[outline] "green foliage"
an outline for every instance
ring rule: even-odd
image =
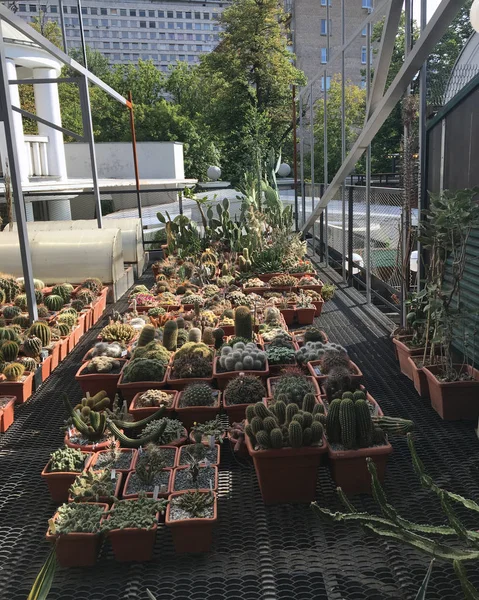
[[[134,358],[126,366],[123,373],[123,382],[128,383],[144,381],[162,381],[165,375],[166,367],[164,363],[154,359],[142,358]]]
[[[26,356],[35,358],[39,358],[43,345],[41,339],[37,337],[29,337],[24,340],[23,347],[23,351]]]
[[[219,359],[219,366],[222,371],[263,371],[266,367],[266,353],[258,348],[252,341],[245,344],[242,342],[236,342],[233,347],[226,345],[222,347]]]
[[[17,362],[13,362],[6,365],[3,370],[3,374],[8,381],[14,382],[19,381],[22,377],[25,371],[25,366],[22,364]]]
[[[103,341],[112,342],[118,342],[125,345],[129,343],[136,335],[136,331],[131,325],[122,323],[112,323],[102,328],[100,332],[99,336]]]
[[[164,417],[161,419],[153,421],[146,425],[142,431],[142,436],[148,436],[159,430],[161,431],[160,437],[158,438],[157,443],[161,445],[166,445],[186,435],[184,426],[181,421],[175,419],[171,419]]]
[[[155,340],[155,326],[146,324],[142,329],[139,336],[137,344],[139,347],[143,347]]]
[[[81,503],[68,503],[59,507],[58,512],[58,516],[55,522],[55,533],[61,535],[71,533],[98,533],[101,527],[100,522],[105,513],[103,506],[93,504]],[[110,477],[109,471],[105,473]]]
[[[102,498],[112,499],[115,498],[116,479],[112,479],[110,470],[94,470],[85,471],[78,475],[70,487],[69,492],[74,501],[84,501],[97,502]]]
[[[280,346],[269,346],[266,351],[268,361],[270,365],[274,365],[293,364],[296,362],[294,349]]]
[[[175,351],[177,347],[178,333],[178,326],[175,320],[170,320],[165,323],[163,334],[163,343],[166,349],[170,351]]]
[[[300,372],[292,371],[287,371],[286,373],[280,376],[273,389],[273,396],[275,400],[279,400],[280,395],[282,400],[291,403],[302,405],[303,399],[306,394],[312,393],[316,393],[316,389],[310,378],[307,377]]]
[[[46,297],[45,296],[44,303],[45,305],[50,311],[55,312],[59,311],[63,307],[64,303],[62,296],[52,294]]]
[[[212,493],[203,491],[188,491],[172,499],[172,504],[177,506],[189,515],[189,518],[206,518],[211,510],[213,510],[214,502],[214,497]]]
[[[85,466],[85,461],[88,455],[81,452],[80,450],[68,447],[63,447],[51,453],[49,471],[52,472],[78,472],[83,470]]]
[[[149,444],[139,457],[137,462],[135,472],[139,479],[144,483],[150,485],[154,482],[155,478],[167,465],[163,450],[154,444]]]
[[[140,495],[138,499],[134,501],[126,500],[116,501],[112,508],[106,513],[108,519],[104,520],[102,526],[102,531],[109,531],[117,529],[133,528],[144,529],[151,529],[158,523],[157,513],[164,514],[168,501],[164,500],[155,500],[144,495]]]

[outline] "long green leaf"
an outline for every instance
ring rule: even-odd
[[[465,568],[463,564],[459,561],[455,560],[453,564],[456,575],[460,581],[462,589],[464,593],[465,600],[479,600],[479,593],[477,589],[471,584],[467,577]]]
[[[47,559],[39,573],[28,596],[27,600],[46,600],[50,591],[56,571],[57,563],[55,550],[55,546],[51,551]]]
[[[432,559],[429,566],[424,579],[420,587],[416,596],[415,600],[425,600],[426,598],[426,593],[429,581],[431,575],[434,562],[434,559]]]

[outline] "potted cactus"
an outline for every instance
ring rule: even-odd
[[[172,492],[185,491],[191,489],[216,490],[218,486],[218,470],[216,466],[201,464],[197,458],[191,457],[190,464],[175,468],[173,477]],[[204,445],[200,443],[199,445],[203,447]]]
[[[389,456],[392,452],[392,447],[387,440],[387,432],[386,422],[382,427],[374,423],[373,414],[377,409],[370,401],[362,389],[355,392],[345,392],[341,398],[334,399],[330,404],[326,421],[326,433],[329,445],[329,462],[333,478],[337,486],[342,488],[345,494],[371,493],[371,482],[366,463],[366,457],[370,457],[375,463],[380,481],[384,479],[387,461]]]
[[[295,291],[297,287],[298,280],[294,276],[287,274],[283,274],[272,277],[269,281],[270,288],[274,288],[274,291]]]
[[[76,374],[75,377],[84,393],[89,393],[93,395],[103,390],[106,392],[109,397],[114,397],[116,392],[117,386],[120,376],[121,370],[126,361],[121,359],[112,358],[107,356],[97,356],[82,365]]]
[[[247,375],[242,373],[229,381],[225,388],[223,395],[223,399],[224,409],[228,416],[230,422],[238,422],[244,419],[247,406],[260,402],[267,394],[266,389],[260,378],[253,375]]]
[[[250,375],[255,375],[263,379],[266,378],[269,372],[269,366],[265,352],[259,349],[255,343],[251,342],[246,343],[242,342],[237,342],[232,346],[226,345],[222,347],[220,355],[214,358],[213,376],[217,379],[218,387],[222,390],[226,388],[228,381],[236,377],[239,372]]]
[[[112,545],[113,552],[116,560],[121,562],[140,561],[147,561],[152,560],[160,514],[164,516],[168,502],[164,500],[156,500],[142,495],[136,500],[122,500],[115,502],[110,510],[106,513],[107,517],[102,523],[102,531],[106,533]]]
[[[296,364],[296,350],[291,342],[290,346],[285,346],[269,344],[265,344],[265,349],[267,356],[271,376],[278,373],[289,366]]]
[[[5,433],[14,421],[14,406],[16,401],[16,397],[12,396],[0,396],[0,433]]]
[[[290,503],[308,503],[314,501],[315,495],[318,469],[323,454],[327,452],[327,445],[323,432],[321,405],[315,404],[315,396],[310,394],[307,401],[303,405],[303,411],[294,403],[286,405],[281,399],[268,407],[263,403],[249,406],[246,412],[247,422],[245,427],[247,448],[253,460],[263,500],[267,504]]]
[[[194,464],[218,466],[220,461],[220,444],[206,444],[202,442],[202,435],[198,432],[195,438],[195,443],[189,444],[181,447],[177,456],[177,461],[175,465],[176,467],[186,466]]]
[[[95,470],[107,469],[126,474],[133,469],[137,459],[138,450],[131,448],[118,448],[117,444],[112,441],[108,449],[93,453],[88,468]]]
[[[62,567],[78,567],[93,566],[96,561],[100,545],[101,521],[109,505],[105,503],[69,503],[61,506],[49,522],[49,527],[45,539],[55,544],[56,555],[59,563]]]
[[[94,470],[84,471],[76,477],[69,489],[69,502],[97,502],[110,504],[120,497],[120,491],[123,474],[111,469]]]
[[[201,341],[201,330],[194,328],[189,331],[189,340],[178,349],[175,354],[170,367],[167,379],[168,386],[173,389],[182,390],[186,386],[192,383],[205,383],[210,384],[213,382],[212,349]]]
[[[171,530],[176,553],[201,553],[210,551],[213,541],[213,530],[217,520],[217,497],[215,492],[196,490],[183,491],[170,494],[165,523]]]
[[[136,463],[134,466],[134,471],[129,472],[126,479],[123,495],[125,499],[137,498],[141,494],[145,494],[149,496],[153,496],[157,487],[156,497],[166,498],[170,492],[172,476],[172,469],[176,463],[177,448],[173,447],[162,448],[153,444],[148,444],[146,448],[139,453]]]
[[[245,420],[239,422],[233,422],[229,428],[227,434],[230,444],[232,451],[238,456],[245,457],[249,456],[249,455],[245,440],[246,435],[244,430],[245,428]]]
[[[295,318],[297,322],[300,326],[309,325],[313,323],[316,312],[316,307],[306,295],[302,294],[298,300],[295,305]]]
[[[148,389],[135,395],[129,407],[129,412],[135,421],[141,420],[155,413],[159,408],[164,407],[165,411],[165,416],[171,416],[176,405],[178,393],[177,391],[173,390]]]
[[[178,395],[176,406],[175,408],[179,418],[188,430],[195,422],[213,418],[220,411],[221,401],[221,392],[215,390],[209,385],[205,383],[193,383],[188,386],[182,391]]]
[[[305,394],[311,393],[317,396],[321,394],[318,384],[314,378],[306,375],[297,367],[291,367],[284,370],[280,376],[267,378],[267,387],[268,397],[272,397],[276,399],[281,395],[286,396],[288,402],[293,402],[297,403],[301,401]]]
[[[18,362],[13,362],[5,365],[0,375],[0,396],[15,396],[17,405],[25,402],[31,397],[33,388],[33,382],[34,372],[27,372],[24,365]]]
[[[126,402],[130,402],[136,394],[151,389],[160,389],[166,386],[167,364],[163,361],[157,359],[143,358],[134,358],[125,364],[121,372],[117,387],[121,393]]]
[[[51,497],[54,502],[67,502],[69,489],[79,474],[88,468],[92,454],[68,447],[64,447],[57,450],[52,453],[48,462],[41,474],[42,478],[46,481]]]

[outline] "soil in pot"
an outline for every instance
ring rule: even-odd
[[[219,463],[219,458],[220,452],[219,445],[215,444],[213,448],[208,447],[205,458],[201,462],[202,465],[208,463],[212,465],[215,465]],[[191,464],[191,456],[189,455],[188,446],[184,446],[180,448],[179,460],[178,465],[181,466],[185,466]]]
[[[212,488],[216,489],[216,480],[217,472],[215,467],[209,466],[204,466],[199,468],[198,476],[196,482],[193,481],[191,471],[189,468],[184,468],[176,469],[173,487],[173,492],[195,489],[202,489],[207,490]]]
[[[136,496],[141,492],[146,492],[149,496],[153,495],[154,490],[157,485],[159,488],[159,497],[166,497],[169,492],[170,482],[172,471],[167,469],[157,474],[156,474],[151,483],[147,483],[141,480],[135,472],[131,472],[128,476],[123,493],[123,497],[126,498]]]
[[[116,453],[116,457],[112,457],[110,450],[97,452],[95,455],[95,459],[90,466],[94,470],[98,470],[106,468],[115,470],[121,472],[126,472],[132,470],[137,451],[133,449],[119,449]]]
[[[186,492],[179,492],[171,495],[166,515],[166,525],[171,528],[176,553],[201,553],[210,551],[213,541],[213,529],[217,519],[217,505],[216,494],[213,494],[213,502],[202,511],[201,517],[195,515],[183,509],[179,506],[180,498]],[[209,492],[198,492],[200,493],[209,494]]]

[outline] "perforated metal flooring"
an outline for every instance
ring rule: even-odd
[[[108,544],[103,546],[97,566],[87,569],[58,569],[50,596],[51,600],[145,600],[148,587],[159,600],[181,599],[196,600],[412,600],[427,569],[428,560],[418,553],[396,543],[386,543],[363,533],[354,526],[330,525],[319,521],[308,506],[289,506],[265,507],[262,502],[252,464],[247,461],[238,462],[225,447],[220,468],[219,522],[215,534],[214,553],[201,556],[177,556],[174,552],[169,531],[161,527],[154,562],[139,564],[120,564],[115,562]],[[48,519],[56,509],[40,476],[51,452],[62,444],[61,424],[65,416],[59,393],[65,390],[73,398],[81,398],[81,392],[74,379],[81,358],[102,327],[99,323],[27,404],[16,408],[15,423],[6,434],[0,435],[0,600],[25,600],[32,584],[50,549],[44,537]],[[349,353],[365,374],[368,388],[387,414],[411,418],[417,425],[417,448],[429,471],[439,483],[457,492],[479,500],[479,447],[472,423],[448,423],[441,420],[425,401],[419,399],[408,379],[399,373],[388,334],[388,322],[378,310],[361,306],[363,299],[354,289],[339,290],[334,300],[326,305],[320,323],[328,332],[331,339],[347,346]],[[436,500],[421,489],[413,473],[405,440],[395,440],[387,471],[386,488],[392,503],[413,521],[442,523],[442,514]],[[437,563],[429,588],[428,600],[457,600],[463,597],[451,568],[446,563]],[[340,508],[329,473],[323,469],[318,482],[318,501],[329,508]],[[358,508],[375,511],[374,503],[368,496],[355,499]],[[479,586],[479,573],[470,566],[469,570],[472,582]],[[121,300],[114,308],[125,311],[127,303]],[[148,274],[142,280],[148,285],[152,280]],[[469,526],[478,528],[478,522],[468,521]]]

